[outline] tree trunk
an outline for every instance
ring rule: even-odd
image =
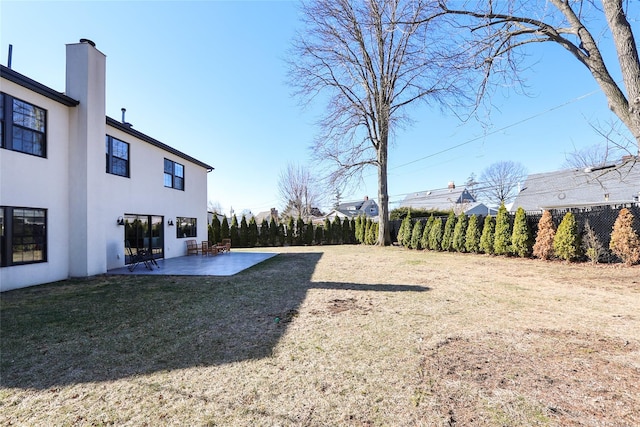
[[[627,100],[626,111],[621,114],[614,110],[614,111],[630,129],[638,145],[640,155],[640,59],[633,33],[630,25],[624,13],[621,0],[614,1],[603,1],[603,7],[609,27],[611,31],[616,49],[624,84],[627,91]]]
[[[387,246],[391,244],[389,224],[389,206],[387,169],[388,165],[388,126],[383,125],[380,134],[380,139],[377,151],[378,171],[378,189],[379,211],[379,232],[377,245],[382,246]]]

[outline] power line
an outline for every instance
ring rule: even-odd
[[[469,144],[505,130],[516,126],[548,113],[564,107],[568,105],[586,98],[601,91],[595,90],[591,92],[572,99],[562,104],[550,108],[546,110],[523,119],[516,122],[490,132],[458,144],[439,151],[403,164],[398,165],[391,168],[388,170],[392,170],[407,166],[421,161],[453,150]]]

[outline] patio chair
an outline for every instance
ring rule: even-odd
[[[227,238],[226,239],[222,239],[222,242],[217,244],[217,248],[219,252],[225,253],[225,252],[229,253],[231,249],[231,239]]]
[[[129,271],[133,272],[137,266],[141,263],[149,270],[153,270],[153,266],[160,268],[150,251],[145,249],[138,249],[134,252],[130,245],[130,241],[125,241],[125,246],[130,262],[128,266]]]
[[[218,252],[218,248],[216,245],[212,245],[207,241],[202,241],[201,245],[202,255],[205,256],[212,255],[216,256]]]
[[[186,241],[187,249],[187,255],[195,254],[196,256],[198,253],[198,248],[197,241],[193,239],[192,240],[188,240]]]

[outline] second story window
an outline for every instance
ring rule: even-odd
[[[184,166],[180,164],[164,158],[164,186],[180,190],[184,190]]]
[[[129,144],[108,135],[107,134],[106,139],[105,154],[106,152],[106,172],[112,174],[119,175],[125,177],[129,177]]]
[[[46,157],[46,110],[25,102],[4,93],[0,95],[0,132],[1,146],[8,149],[42,157]]]

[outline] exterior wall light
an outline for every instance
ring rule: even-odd
[[[173,220],[169,219],[167,223],[168,226],[174,226],[174,224]]]
[[[119,216],[117,220],[117,224],[121,226],[124,226],[125,224],[124,220],[122,216]]]

